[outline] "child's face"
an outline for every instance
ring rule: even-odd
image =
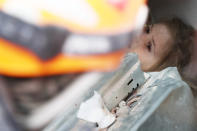
[[[131,46],[131,52],[133,52],[137,54],[141,63],[141,67],[143,71],[154,71],[154,68],[156,68],[161,60],[169,52],[170,48],[172,48],[173,39],[171,35],[170,31],[166,25],[162,24],[154,24],[154,25],[147,27],[144,30],[133,42]]]

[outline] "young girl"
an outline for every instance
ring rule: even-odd
[[[159,71],[167,67],[174,66],[175,66],[179,69],[180,73],[182,69],[189,63],[192,52],[193,42],[194,33],[194,29],[190,26],[184,23],[184,22],[177,18],[173,18],[169,19],[161,20],[160,21],[151,25],[146,25],[142,33],[135,39],[131,45],[131,52],[135,52],[138,56],[141,63],[141,67],[143,71]]]
[[[185,24],[180,20],[176,18],[167,20],[163,20],[155,24],[146,26],[143,31],[141,35],[136,38],[131,45],[131,51],[137,53],[141,62],[141,66],[143,71],[158,71],[170,66],[176,66],[180,69],[184,67],[189,62],[192,51],[192,40],[194,32],[193,28]],[[78,78],[82,74],[69,74],[71,75],[55,76],[47,77],[43,78],[25,79],[4,78],[6,85],[8,91],[13,101],[13,107],[15,107],[15,112],[23,116],[31,114],[31,110],[35,109],[54,97],[55,96],[63,91],[74,79]]]

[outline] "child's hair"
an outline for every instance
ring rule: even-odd
[[[157,22],[158,23],[166,25],[169,30],[171,34],[173,39],[173,43],[172,48],[169,48],[169,50],[160,61],[156,70],[161,70],[167,67],[172,66],[176,66],[180,72],[181,72],[184,67],[189,63],[191,58],[193,47],[194,31],[193,27],[184,23],[183,21],[178,18],[174,17],[174,18],[167,19],[163,19]]]

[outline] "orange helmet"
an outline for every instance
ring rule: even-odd
[[[19,77],[27,77],[42,76],[75,72],[90,71],[90,70],[109,71],[116,68],[119,65],[121,57],[125,54],[125,48],[129,43],[133,33],[136,30],[140,29],[144,23],[148,12],[146,5],[146,0],[72,0],[68,1],[64,0],[0,0],[0,24],[2,28],[0,30],[0,74]]]

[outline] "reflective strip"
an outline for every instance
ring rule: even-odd
[[[77,35],[73,35],[69,37],[68,37],[63,47],[63,52],[67,54],[89,54],[102,53],[106,53],[110,51],[112,47],[110,46],[112,46],[109,40],[107,37],[103,37],[85,36]]]
[[[116,35],[87,35],[73,34],[67,37],[64,43],[62,50],[63,53],[69,55],[67,54],[74,55],[83,55],[100,54],[104,54],[109,53],[120,50],[124,48],[127,48],[129,44],[130,44],[133,37],[136,32],[135,31],[127,33]]]

